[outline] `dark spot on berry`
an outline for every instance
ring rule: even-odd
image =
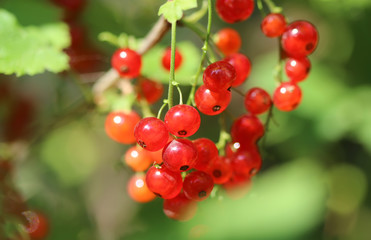
[[[308,74],[310,70],[310,67],[306,68],[306,74]]]
[[[249,173],[250,173],[251,176],[253,176],[257,173],[257,169],[256,168],[252,168]]]
[[[200,191],[198,194],[199,198],[202,198],[206,196],[206,191]]]
[[[155,195],[162,198],[161,194],[154,192]]]
[[[307,51],[311,51],[313,49],[314,45],[312,43],[308,43],[305,48],[306,48]]]
[[[129,72],[129,67],[125,65],[124,65],[120,67],[120,72],[125,73]]]
[[[183,130],[179,131],[178,130],[178,134],[182,136],[187,134],[187,131]]]
[[[188,165],[184,165],[180,167],[180,170],[184,171],[188,169],[190,167]]]
[[[138,143],[142,148],[146,148],[146,145],[143,141],[139,140]]]
[[[217,105],[216,105],[211,109],[215,112],[216,112],[220,110],[221,108],[221,106]]]
[[[216,170],[213,171],[213,176],[217,178],[221,177],[222,175],[221,171],[216,169]]]
[[[227,91],[231,91],[231,85],[227,90]]]

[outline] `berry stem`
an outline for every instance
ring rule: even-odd
[[[262,1],[264,1],[264,2],[268,8],[270,13],[280,13],[282,12],[282,8],[277,6],[272,0],[258,0],[257,3],[258,8],[261,12],[263,16],[266,16],[266,14],[264,10]]]
[[[194,103],[194,95],[196,90],[197,84],[198,79],[203,69],[203,64],[206,57],[207,52],[208,48],[208,44],[210,36],[212,19],[212,0],[208,0],[208,21],[205,38],[203,47],[202,48],[203,53],[202,54],[199,68],[196,74],[194,75],[192,84],[190,85],[192,86],[187,102],[188,105],[192,103],[193,105]]]
[[[245,97],[245,94],[241,91],[239,89],[232,87],[231,89],[243,97]]]
[[[177,23],[175,22],[171,24],[171,54],[170,73],[169,81],[168,96],[168,109],[170,109],[173,105],[173,89],[174,83],[177,84],[177,83],[175,80],[175,59],[176,39],[176,27]]]
[[[217,149],[219,150],[219,154],[223,156],[225,153],[225,146],[228,141],[230,141],[231,137],[227,130],[226,129],[225,115],[224,113],[220,116],[219,120],[221,128],[220,129],[220,133],[218,142],[216,144]]]
[[[157,117],[159,119],[161,119],[161,114],[164,108],[168,105],[168,102],[165,98],[163,104],[161,107],[158,112]]]
[[[151,110],[147,101],[145,100],[141,100],[140,99],[139,104],[141,108],[142,114],[143,112],[143,117],[154,117],[154,115]]]
[[[277,84],[281,84],[283,80],[282,79],[283,68],[282,64],[284,59],[285,59],[284,52],[281,45],[281,36],[278,40],[279,52],[278,57],[278,62],[274,70],[274,78],[277,83]]]
[[[177,89],[179,94],[179,105],[183,104],[183,96],[181,90],[179,86],[179,84],[180,83],[176,82],[171,83],[175,86],[176,86]]]

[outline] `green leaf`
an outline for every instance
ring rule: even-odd
[[[171,0],[173,1],[168,1],[160,7],[158,14],[159,15],[163,15],[166,20],[171,23],[175,23],[177,20],[181,19],[183,15],[183,11],[197,7],[197,0]]]
[[[0,9],[0,73],[9,74],[15,74],[19,76],[27,74],[30,75],[34,75],[45,71],[58,72],[62,71],[68,68],[68,56],[62,51],[70,44],[68,28],[65,24],[59,23],[46,25],[39,27],[32,26],[28,27],[23,27],[19,25],[15,17],[10,13],[3,9]]]

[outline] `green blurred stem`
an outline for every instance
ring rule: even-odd
[[[151,110],[147,101],[145,100],[140,100],[139,103],[140,106],[143,114],[143,117],[154,117],[154,115]]]
[[[164,98],[164,103],[163,104],[159,110],[157,116],[158,119],[161,119],[161,115],[164,108],[168,105],[168,101],[165,99]]]
[[[177,82],[173,82],[173,85],[176,86],[177,89],[179,94],[179,105],[183,104],[183,96],[181,90],[179,86],[179,83]]]
[[[220,133],[218,142],[216,144],[217,149],[218,148],[220,156],[225,154],[225,146],[228,141],[230,141],[231,137],[229,133],[226,129],[225,115],[223,112],[220,116],[219,120],[220,122]]]
[[[208,44],[210,36],[212,19],[212,0],[208,0],[208,21],[205,38],[203,47],[202,48],[203,53],[202,54],[200,64],[197,73],[194,75],[192,84],[190,85],[192,86],[187,102],[188,105],[192,103],[193,105],[194,103],[194,95],[196,90],[197,84],[198,79],[203,69],[203,63],[206,57],[208,49]]]
[[[171,25],[171,55],[170,74],[169,80],[168,97],[168,109],[170,109],[173,105],[173,94],[174,88],[173,90],[174,83],[173,85],[174,81],[176,84],[175,77],[175,58],[176,40],[176,27],[177,23],[175,22],[174,21]]]
[[[241,91],[239,89],[232,87],[231,88],[231,89],[243,97],[245,97],[245,94]]]
[[[264,11],[263,2],[264,1],[264,2],[268,8],[270,13],[280,13],[282,12],[282,8],[277,6],[272,0],[262,0],[258,0],[257,3],[258,8],[264,17],[265,15],[266,17],[266,12]]]
[[[274,78],[277,83],[277,84],[281,84],[283,82],[282,78],[283,70],[283,62],[285,58],[284,54],[284,50],[282,48],[281,41],[281,37],[279,37],[278,40],[279,51],[278,58],[278,62],[274,70]]]

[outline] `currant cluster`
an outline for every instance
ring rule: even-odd
[[[118,142],[125,144],[138,144],[129,148],[122,160],[136,172],[128,183],[128,194],[137,202],[149,202],[157,196],[164,199],[163,210],[168,217],[179,220],[188,220],[196,214],[197,202],[208,199],[216,184],[228,191],[238,188],[248,189],[252,178],[258,173],[262,165],[262,159],[257,143],[265,135],[265,126],[258,116],[266,112],[270,119],[273,106],[282,111],[291,111],[297,107],[301,99],[301,91],[297,84],[306,78],[310,69],[310,63],[307,56],[315,50],[318,40],[318,34],[313,25],[305,21],[297,21],[287,25],[284,16],[278,13],[271,13],[263,19],[261,28],[266,37],[280,37],[281,62],[286,59],[285,71],[290,81],[280,84],[271,96],[268,92],[261,88],[253,87],[244,94],[244,105],[247,112],[233,121],[229,132],[223,125],[220,135],[220,139],[217,144],[207,138],[189,139],[198,131],[201,121],[200,113],[207,115],[219,115],[225,111],[231,100],[231,90],[241,85],[248,79],[251,69],[251,61],[247,56],[239,52],[242,42],[239,33],[231,28],[222,29],[216,33],[211,41],[223,55],[220,60],[211,61],[202,72],[203,84],[196,89],[187,104],[183,104],[182,99],[178,105],[173,106],[167,98],[156,117],[148,116],[142,118],[133,110],[111,112],[106,118],[105,127],[108,136]],[[148,104],[153,104],[161,98],[163,91],[162,85],[141,75],[142,60],[141,55],[131,48],[119,48],[112,56],[111,64],[122,79],[133,79],[138,101],[144,101]],[[221,19],[229,23],[245,20],[252,14],[254,7],[254,0],[216,0],[216,10]],[[177,70],[183,62],[181,53],[176,49],[166,48],[163,54],[162,63],[165,70]],[[161,121],[161,112],[167,104],[169,108]]]

